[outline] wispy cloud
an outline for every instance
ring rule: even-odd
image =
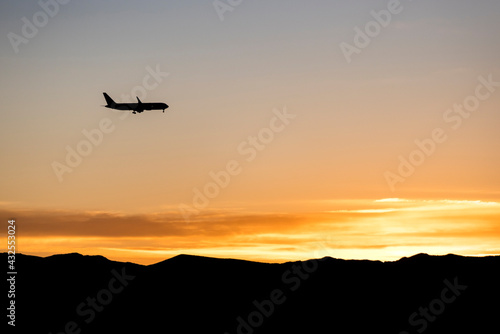
[[[409,202],[412,200],[397,198],[383,198],[385,199],[380,199],[373,201],[377,203],[381,203],[390,202],[388,203],[397,202]]]
[[[87,254],[100,254],[116,259],[149,263],[157,261],[182,253],[212,256],[234,257],[266,261],[304,259],[321,255],[348,258],[394,259],[420,252],[438,253],[481,254],[497,252],[500,241],[500,203],[471,200],[422,200],[389,198],[375,200],[357,201],[355,206],[350,202],[350,208],[303,213],[253,213],[231,210],[214,210],[197,216],[197,220],[187,224],[177,212],[166,212],[143,215],[127,215],[115,212],[90,211],[86,212],[46,211],[1,211],[2,216],[16,217],[19,227],[17,232],[20,252],[43,255],[77,251]]]

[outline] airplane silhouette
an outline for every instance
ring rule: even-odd
[[[113,99],[105,92],[103,94],[106,100],[107,104],[105,107],[118,110],[132,110],[134,114],[143,112],[145,110],[158,110],[162,109],[164,113],[164,110],[169,107],[167,104],[158,102],[152,103],[143,103],[137,96],[138,103],[115,103]]]

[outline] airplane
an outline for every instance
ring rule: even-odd
[[[164,114],[165,109],[169,107],[167,104],[158,102],[152,103],[144,103],[136,96],[138,103],[115,103],[113,99],[105,92],[103,94],[107,103],[104,107],[119,110],[132,110],[134,114],[143,112],[145,110],[158,110],[162,109]]]

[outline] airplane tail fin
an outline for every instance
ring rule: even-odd
[[[116,104],[112,98],[106,93],[104,92],[103,94],[107,103],[108,106],[112,106]]]

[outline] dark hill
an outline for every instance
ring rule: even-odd
[[[101,256],[85,256],[74,253],[43,258],[16,254],[16,330],[20,333],[218,333],[403,333],[498,333],[498,316],[500,312],[500,257],[465,257],[453,255],[435,256],[420,254],[394,262],[344,260],[331,258],[279,264],[270,264],[238,260],[182,255],[148,266],[110,261]],[[7,263],[7,255],[3,252],[2,260]]]

